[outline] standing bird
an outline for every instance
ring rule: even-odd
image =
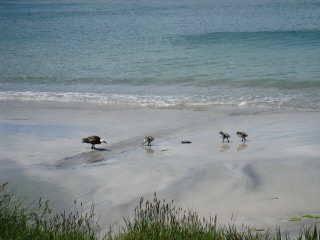
[[[151,146],[151,142],[155,140],[154,139],[152,136],[147,136],[146,138],[145,136],[143,143],[142,141],[141,145],[145,145],[147,142],[147,146]]]
[[[92,144],[91,149],[95,149],[95,144],[97,144],[106,143],[107,145],[106,141],[97,136],[90,136],[86,138],[84,138],[82,139],[82,143],[87,143]]]
[[[238,130],[237,135],[243,139],[240,141],[246,141],[246,137],[248,136],[245,132],[241,132],[239,131]]]
[[[227,139],[228,143],[229,141],[228,137],[229,139],[230,137],[230,135],[221,131],[220,132],[219,134],[220,136],[223,140],[222,142],[224,142],[224,139]]]

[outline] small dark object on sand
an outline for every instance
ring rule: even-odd
[[[188,141],[183,141],[180,143],[185,144],[189,144],[193,142]]]

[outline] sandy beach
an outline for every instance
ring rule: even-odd
[[[54,211],[72,211],[74,200],[82,202],[85,210],[89,210],[91,205],[95,203],[95,212],[100,215],[100,224],[106,226],[133,214],[140,198],[152,199],[155,191],[159,199],[174,200],[175,204],[187,209],[192,209],[205,217],[217,215],[220,223],[233,222],[238,225],[242,224],[261,229],[275,231],[278,226],[296,234],[302,226],[307,226],[320,220],[302,218],[302,221],[290,222],[289,219],[306,215],[320,216],[320,160],[320,112],[296,111],[232,109],[177,109],[159,108],[149,109],[140,107],[107,105],[81,103],[17,101],[0,101],[1,120],[1,135],[0,182],[9,182],[12,188],[18,190],[31,201],[39,198],[50,199],[50,204]],[[107,141],[107,145],[97,145],[97,150],[91,150],[90,145],[81,143],[81,139],[91,135],[98,135]],[[141,147],[140,143],[147,134],[156,138],[152,147]],[[222,143],[219,134],[220,130],[231,134],[230,142]],[[249,136],[245,142],[235,135],[237,131],[246,131]],[[181,141],[191,141],[191,144],[181,144]]]

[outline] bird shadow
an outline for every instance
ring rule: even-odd
[[[102,151],[100,152],[106,151],[110,151],[112,150],[101,148],[94,148],[96,149],[92,149],[92,151]]]
[[[226,151],[230,149],[229,143],[223,143],[221,147],[220,145],[219,151],[222,152]]]
[[[146,153],[151,154],[155,153],[155,150],[152,149],[151,146],[145,147],[147,146],[141,146],[145,151]]]
[[[81,153],[62,159],[53,165],[54,168],[61,169],[73,168],[81,165],[88,164],[98,163],[99,162],[106,161],[107,159],[105,154],[102,154],[102,152],[110,150],[102,149],[101,150],[94,149],[96,150],[89,151]]]
[[[244,150],[249,146],[244,142],[240,144],[237,148],[238,151]]]

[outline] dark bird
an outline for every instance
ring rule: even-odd
[[[143,143],[142,141],[141,145],[145,145],[147,142],[147,146],[151,146],[151,142],[155,140],[152,136],[147,136],[146,138],[145,136]]]
[[[222,141],[223,143],[226,138],[229,143],[229,140],[228,138],[230,138],[230,135],[221,131],[219,133],[220,137],[224,140]]]
[[[248,136],[245,132],[241,132],[239,131],[238,130],[237,135],[243,139],[240,141],[246,141],[246,137]]]
[[[95,136],[90,136],[86,138],[84,138],[82,139],[82,143],[85,143],[92,144],[91,148],[94,149],[95,149],[95,145],[98,144],[105,143],[107,144],[105,140],[100,138],[101,137]]]

